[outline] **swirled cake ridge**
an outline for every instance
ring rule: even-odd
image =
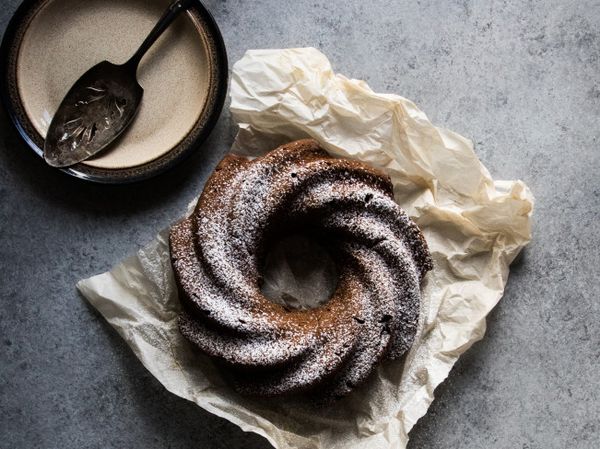
[[[224,365],[235,387],[244,394],[275,395],[311,391],[323,392],[332,397],[345,395],[367,378],[381,360],[400,357],[411,347],[417,328],[421,295],[420,282],[432,265],[426,243],[419,229],[394,201],[391,181],[384,173],[358,161],[331,158],[314,140],[307,139],[286,144],[257,159],[251,160],[231,155],[224,158],[208,181],[193,213],[170,230],[170,245],[172,262],[184,311],[180,318],[180,328],[183,335],[198,348]],[[275,240],[298,230],[308,232],[326,244],[338,268],[339,278],[335,293],[325,305],[309,310],[293,310],[270,301],[261,294],[262,271],[266,248]]]

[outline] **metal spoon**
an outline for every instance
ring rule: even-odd
[[[131,123],[139,108],[143,94],[143,89],[137,81],[136,75],[139,64],[144,55],[180,13],[186,10],[193,4],[194,0],[177,0],[172,3],[136,52],[126,63],[119,65],[104,61],[89,69],[71,88],[61,103],[51,122],[44,145],[44,158],[48,164],[54,167],[67,167],[87,159],[104,149],[118,137]]]

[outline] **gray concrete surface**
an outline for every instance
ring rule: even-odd
[[[337,71],[366,81],[377,91],[398,93],[414,100],[436,122],[475,140],[477,153],[497,179],[523,179],[536,195],[534,241],[513,268],[504,299],[490,317],[486,338],[467,353],[436,393],[437,398],[427,416],[413,429],[410,448],[591,449],[600,447],[600,322],[598,293],[600,286],[600,147],[600,2],[591,0],[503,1],[435,0],[259,1],[211,0],[206,3],[221,26],[232,63],[248,48],[315,46],[328,55]],[[268,443],[166,392],[141,365],[112,329],[77,294],[73,286],[79,278],[102,272],[143,245],[183,210],[230,144],[235,130],[226,112],[209,140],[188,163],[153,181],[126,187],[88,185],[48,169],[17,137],[3,112],[0,116],[0,448],[268,448]],[[3,30],[18,1],[3,0],[0,21]]]

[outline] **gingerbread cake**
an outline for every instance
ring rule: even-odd
[[[172,263],[184,311],[180,318],[180,331],[191,343],[223,366],[236,389],[244,394],[275,395],[317,391],[335,397],[345,395],[367,378],[381,360],[399,358],[411,347],[417,328],[421,295],[420,282],[432,265],[426,243],[420,231],[393,199],[393,187],[387,175],[363,163],[330,157],[315,140],[301,140],[284,145],[259,158],[252,160],[228,155],[218,166],[208,181],[193,213],[171,229],[170,238]],[[272,302],[261,293],[262,272],[266,252],[271,242],[300,229],[325,243],[337,266],[339,275],[337,286],[330,300],[323,305],[309,310],[297,310]]]

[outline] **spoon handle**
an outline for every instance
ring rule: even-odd
[[[168,8],[136,52],[124,65],[128,66],[135,72],[141,60],[146,53],[156,41],[176,18],[177,18],[180,13],[188,9],[193,4],[195,0],[176,0]]]

